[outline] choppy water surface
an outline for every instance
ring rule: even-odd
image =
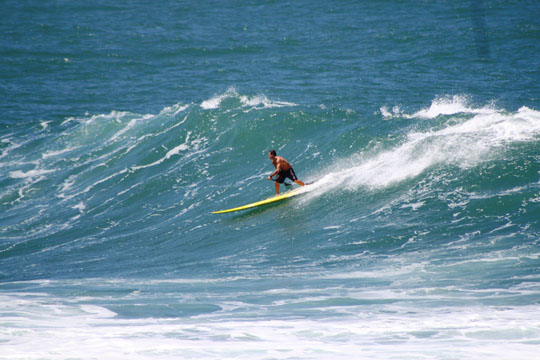
[[[242,2],[193,4],[186,2],[49,3],[3,2],[0,79],[0,339],[4,358],[59,359],[69,358],[361,359],[534,359],[540,342],[540,250],[540,123],[538,50],[540,35],[537,2],[461,2],[450,4],[418,4],[414,2]],[[285,202],[240,213],[213,215],[211,211],[237,206],[273,195],[273,184],[265,179],[273,169],[266,154],[272,148],[292,162],[299,178],[313,183],[305,194]]]

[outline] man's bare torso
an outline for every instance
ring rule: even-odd
[[[284,171],[289,170],[292,166],[289,164],[287,160],[280,156],[275,156],[275,157],[272,162],[276,169],[277,169],[279,165],[279,169],[282,171]]]

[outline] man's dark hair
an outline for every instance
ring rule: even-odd
[[[268,152],[274,156],[276,156],[276,151],[275,150],[271,150]]]

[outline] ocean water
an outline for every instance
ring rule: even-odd
[[[540,3],[536,1],[481,1],[422,2],[412,1],[96,1],[1,1],[0,60],[0,358],[6,359],[537,359],[540,344]],[[270,197],[275,190],[266,177],[274,170],[266,154],[272,148],[290,161],[300,179],[313,183],[303,195],[278,204],[239,213],[215,215],[211,212]]]

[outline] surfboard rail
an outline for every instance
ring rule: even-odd
[[[302,193],[303,188],[301,187],[286,192],[282,194],[278,195],[262,200],[252,203],[237,207],[225,210],[213,211],[212,214],[219,214],[245,210],[272,203],[287,199],[295,196]]]

